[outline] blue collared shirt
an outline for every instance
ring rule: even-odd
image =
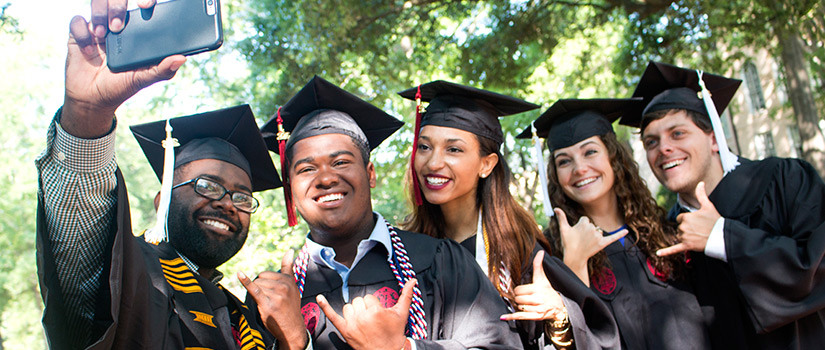
[[[374,213],[377,217],[375,226],[368,238],[361,241],[358,246],[356,256],[350,268],[336,261],[335,258],[336,254],[333,248],[321,245],[313,241],[307,236],[306,246],[311,260],[319,264],[322,264],[332,269],[338,273],[342,280],[342,293],[345,301],[349,302],[348,281],[348,277],[351,271],[366,254],[369,251],[378,244],[382,244],[391,256],[392,246],[388,228],[385,220],[380,214]],[[388,259],[392,258],[388,255]]]

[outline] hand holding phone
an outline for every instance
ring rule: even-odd
[[[112,72],[122,72],[159,63],[165,57],[177,54],[189,55],[217,49],[223,44],[223,34],[219,0],[167,0],[147,9],[135,9],[127,12],[123,30],[118,33],[109,32],[106,37],[107,65]]]

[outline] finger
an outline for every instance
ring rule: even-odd
[[[413,296],[413,288],[417,283],[417,279],[409,279],[405,284],[402,290],[401,296],[400,296],[398,301],[391,309],[402,315],[409,315],[409,311]]]
[[[500,320],[506,321],[513,320],[540,320],[543,318],[540,314],[533,312],[525,312],[521,311],[519,312],[511,313],[500,316]]]
[[[102,39],[105,37],[107,31],[108,23],[108,0],[91,0],[91,22],[94,34],[97,38]]]
[[[117,33],[121,31],[124,27],[127,8],[127,0],[109,0],[107,8],[108,24],[108,29],[113,32]]]
[[[579,220],[576,225],[578,225],[577,226],[581,224],[582,225],[591,224],[591,223],[590,219],[586,216],[581,216]]]
[[[293,272],[294,251],[290,249],[286,252],[282,258],[281,265],[281,273],[288,274],[292,274]]]
[[[545,294],[532,293],[528,294],[517,295],[514,299],[515,303],[521,306],[533,305],[533,306],[537,305],[541,305],[547,302]]]
[[[657,250],[656,255],[659,256],[666,256],[682,252],[689,250],[687,246],[683,243],[678,243],[678,244],[665,248]]]
[[[165,58],[156,66],[146,69],[135,71],[134,73],[135,84],[142,89],[158,81],[171,79],[187,59],[181,55],[174,55]]]
[[[627,235],[629,231],[626,229],[624,229],[618,232],[607,236],[603,236],[602,241],[602,248],[606,247],[614,242],[615,242]]]
[[[566,215],[564,211],[558,208],[554,208],[553,211],[555,212],[558,223],[561,228],[570,228]]]
[[[533,260],[533,279],[532,277],[533,284],[550,284],[547,278],[543,267],[544,251],[540,250],[536,255]]]
[[[337,313],[330,305],[326,299],[321,293],[316,296],[316,301],[319,306],[326,316],[333,324],[339,331],[346,329],[346,320]]]
[[[712,201],[711,203],[706,192],[705,183],[702,181],[697,184],[695,192],[696,197],[700,205],[700,209],[708,207],[708,206],[713,207]]]
[[[138,6],[143,9],[146,9],[151,7],[155,5],[157,1],[153,0],[138,0]]]
[[[92,34],[89,30],[89,26],[85,19],[81,16],[74,16],[70,23],[70,35],[74,41],[86,56],[90,56],[96,53],[96,49]]]
[[[379,307],[383,308],[378,298],[372,294],[368,294],[363,297],[363,301],[366,309],[370,309],[372,308]]]
[[[365,311],[366,309],[366,304],[363,298],[359,297],[355,297],[357,298],[352,299],[351,303],[354,312],[357,313],[361,313]]]
[[[262,291],[261,288],[254,284],[252,280],[245,274],[241,271],[237,272],[237,276],[239,280],[248,292],[257,303],[262,304],[259,302],[259,298]]]

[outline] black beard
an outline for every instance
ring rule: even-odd
[[[211,239],[211,233],[199,226],[196,218],[206,210],[204,209],[197,212],[191,212],[188,207],[176,202],[174,195],[170,204],[168,223],[169,242],[177,251],[188,258],[200,268],[214,269],[232,258],[243,246],[247,237],[248,228],[243,228],[239,221],[230,219],[220,212],[208,213],[212,217],[220,218],[233,224],[237,229],[233,237],[222,240]]]

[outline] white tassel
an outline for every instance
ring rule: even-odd
[[[177,139],[173,138],[171,133],[173,129],[167,119],[165,128],[166,134],[166,138],[161,142],[164,149],[164,161],[161,188],[160,202],[157,212],[156,222],[153,228],[149,230],[143,235],[146,242],[154,244],[158,244],[162,241],[168,241],[168,230],[167,226],[169,209],[171,197],[171,191],[173,179],[175,158],[174,147],[179,146]]]
[[[726,174],[731,171],[739,165],[738,158],[732,153],[728,147],[721,121],[710,94],[703,80],[703,72],[697,69],[697,72],[701,89],[702,98],[707,110],[712,126],[717,144],[719,148],[719,152],[724,174]]]
[[[544,212],[547,217],[553,217],[554,213],[549,196],[548,189],[546,168],[543,155],[541,143],[537,135],[534,123],[531,123],[532,140],[534,148],[533,153],[534,161],[538,169]]]

